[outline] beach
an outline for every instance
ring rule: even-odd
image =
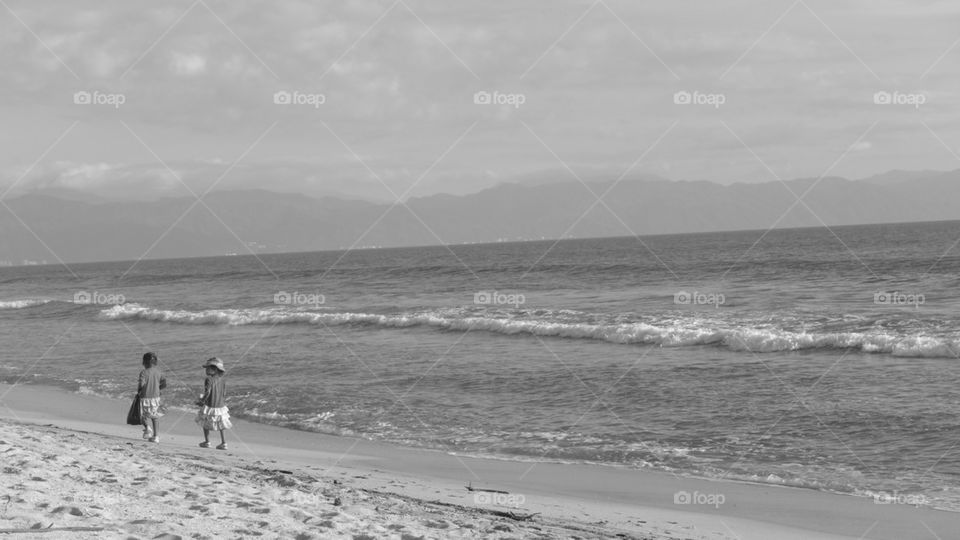
[[[163,420],[159,445],[142,441],[138,427],[123,425],[127,402],[36,385],[0,385],[0,453],[3,457],[0,527],[7,537],[34,537],[41,528],[46,538],[176,538],[264,537],[301,538],[606,538],[691,539],[846,538],[893,539],[958,538],[959,514],[800,489],[680,477],[667,474],[611,467],[480,459],[238,421],[228,435],[229,451],[199,448],[200,434],[187,411],[171,411]],[[690,505],[675,503],[677,493],[688,493]]]
[[[960,540],[960,205],[960,121],[955,123],[960,2],[737,2],[559,2],[359,0],[355,2],[37,2],[0,0],[6,115],[0,169],[0,538],[192,538],[795,540]],[[126,423],[132,398],[151,427]]]

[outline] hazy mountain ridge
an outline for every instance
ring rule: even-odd
[[[408,200],[407,207],[331,198],[318,199],[259,190],[211,192],[201,203],[189,198],[170,198],[149,202],[116,202],[33,194],[5,201],[16,215],[0,207],[0,260],[19,264],[23,259],[56,261],[51,251],[67,262],[237,254],[335,249],[375,246],[397,246],[571,237],[597,237],[816,226],[960,219],[960,171],[926,173],[895,171],[856,182],[834,177],[753,184],[722,185],[704,181],[671,181],[654,178],[621,181],[569,182],[545,184],[503,184],[468,196],[436,195]],[[605,194],[602,204],[595,198]],[[796,200],[805,193],[803,204]]]

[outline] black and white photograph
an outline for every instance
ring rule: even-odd
[[[641,0],[246,0],[0,0],[0,539],[309,539],[960,540],[960,3],[943,0],[683,0],[656,2]]]

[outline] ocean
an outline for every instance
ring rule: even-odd
[[[927,223],[493,244],[0,268],[0,382],[58,385],[69,390],[130,399],[144,351],[156,351],[170,383],[165,396],[170,406],[188,409],[203,387],[202,361],[216,355],[227,363],[228,404],[235,417],[287,427],[500,459],[587,463],[800,487],[874,497],[879,501],[960,510],[960,222]]]

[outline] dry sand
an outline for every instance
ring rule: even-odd
[[[876,505],[872,500],[788,488],[675,477],[664,474],[596,466],[524,463],[465,457],[346,438],[313,434],[239,421],[228,435],[230,451],[197,448],[200,436],[190,413],[173,412],[164,419],[159,445],[142,441],[138,427],[122,425],[128,403],[44,387],[0,385],[0,530],[24,531],[0,534],[0,538],[390,538],[542,538],[757,539],[960,539],[960,514],[894,505]],[[673,504],[675,492],[724,495],[720,506]],[[497,489],[510,494],[465,490],[466,484],[478,489]]]

